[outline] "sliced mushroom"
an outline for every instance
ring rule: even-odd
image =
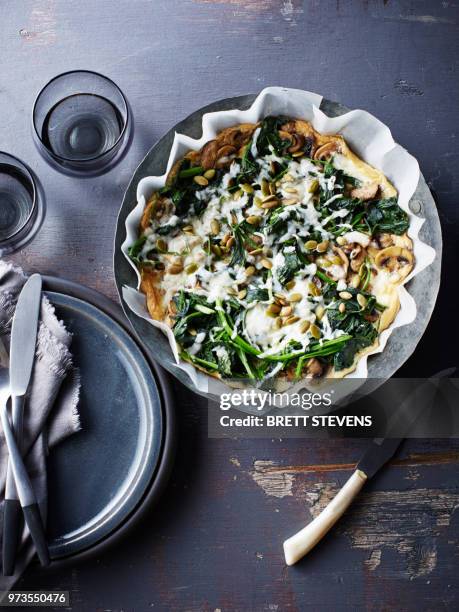
[[[391,234],[387,233],[382,233],[377,236],[377,241],[379,244],[381,248],[386,248],[393,245],[394,244],[393,237]]]
[[[217,154],[219,147],[219,143],[215,140],[211,140],[204,146],[201,152],[201,156],[200,163],[202,167],[206,170],[214,167],[217,159]]]
[[[380,185],[376,183],[368,183],[368,184],[352,189],[350,193],[351,197],[356,198],[363,200],[369,200],[375,197]]]
[[[330,158],[333,154],[340,151],[340,147],[338,142],[334,141],[331,141],[321,146],[315,151],[314,155],[314,159],[319,160],[326,160]]]
[[[344,279],[347,275],[347,274],[349,267],[349,260],[347,256],[343,250],[339,247],[338,247],[334,245],[332,247],[334,253],[341,259],[342,262],[343,274],[339,276]],[[338,277],[338,275],[333,274],[333,266],[330,270],[331,274],[329,274],[333,277],[339,278]]]
[[[392,273],[396,272],[399,280],[405,278],[409,273],[413,267],[414,261],[414,257],[412,252],[402,247],[395,246],[391,246],[384,249],[377,254],[375,258],[375,264],[377,268],[381,270],[384,269]]]
[[[352,249],[349,254],[350,260],[350,267],[353,272],[358,272],[365,259],[367,254],[366,249],[359,244],[353,242]]]
[[[237,151],[235,147],[231,145],[225,145],[218,149],[216,158],[217,158],[215,165],[218,168],[223,167],[235,158]]]
[[[293,144],[288,148],[288,152],[293,153],[300,151],[303,147],[305,143],[305,138],[300,134],[294,134],[293,137]]]
[[[320,361],[315,358],[311,358],[307,363],[306,370],[306,374],[308,377],[317,378],[323,375],[324,367],[320,362]]]

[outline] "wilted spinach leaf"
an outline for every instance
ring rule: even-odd
[[[409,226],[409,219],[407,213],[401,209],[397,202],[397,198],[393,198],[374,200],[368,203],[368,208],[367,221],[371,229],[373,234],[377,233],[386,232],[400,235],[406,232]]]

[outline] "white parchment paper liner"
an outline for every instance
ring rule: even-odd
[[[175,162],[191,150],[198,150],[207,142],[215,137],[222,129],[242,123],[255,123],[269,115],[284,115],[309,121],[317,131],[323,134],[341,134],[354,152],[363,160],[383,172],[398,190],[399,197],[398,204],[409,214],[410,222],[408,233],[413,242],[416,264],[410,275],[405,279],[405,283],[433,262],[436,254],[434,249],[421,241],[418,235],[424,220],[411,212],[408,205],[416,189],[419,179],[419,166],[417,160],[399,145],[395,143],[388,127],[366,111],[354,110],[335,118],[328,117],[319,108],[323,97],[312,92],[278,87],[268,87],[259,94],[250,108],[244,111],[237,109],[204,114],[202,121],[202,135],[199,141],[182,134],[175,133],[166,171],[162,176],[146,177],[140,181],[137,190],[137,204],[126,220],[126,239],[122,245],[122,251],[137,274],[138,284],[136,289],[127,286],[123,287],[123,298],[133,312],[161,330],[167,337],[178,368],[186,372],[199,392],[208,393],[210,377],[179,358],[177,345],[171,329],[163,323],[153,320],[147,311],[145,296],[139,291],[140,277],[138,270],[128,256],[128,249],[138,237],[138,228],[146,202],[153,192],[163,187],[169,171]],[[378,347],[360,359],[356,369],[347,378],[368,378],[367,359],[369,355],[383,351],[389,337],[395,328],[411,323],[416,318],[416,303],[402,284],[399,288],[400,309],[391,326],[380,334]],[[227,385],[212,378],[212,392],[221,393],[230,391]]]

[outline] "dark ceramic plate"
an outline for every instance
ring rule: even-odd
[[[126,315],[151,356],[189,388],[195,390],[194,386],[186,373],[174,367],[174,360],[167,341],[160,331],[132,312],[123,301],[121,288],[125,285],[136,288],[137,279],[134,271],[126,260],[121,250],[121,246],[126,237],[125,223],[127,217],[136,204],[136,191],[139,181],[146,176],[162,175],[165,171],[175,132],[185,134],[196,139],[202,135],[202,117],[206,112],[222,111],[236,108],[246,110],[255,99],[256,94],[251,94],[215,102],[195,112],[176,125],[160,140],[151,149],[136,170],[126,191],[119,215],[115,240],[114,261],[115,278],[122,305]],[[442,245],[441,229],[435,202],[422,174],[416,190],[409,204],[414,213],[425,218],[425,222],[419,234],[420,238],[436,250],[437,256],[433,263],[412,279],[407,287],[409,292],[416,301],[418,311],[415,321],[411,324],[396,328],[391,335],[383,352],[370,357],[368,361],[368,378],[385,379],[391,377],[411,355],[426,329],[434,307],[439,289],[441,265]],[[332,117],[341,115],[351,110],[339,103],[323,99],[320,108],[327,115]]]
[[[82,383],[79,409],[83,431],[71,437],[50,454],[48,466],[49,502],[48,535],[52,560],[78,555],[108,541],[133,520],[153,488],[157,495],[171,460],[170,428],[170,402],[166,380],[153,369],[137,343],[121,324],[94,302],[108,303],[96,293],[73,284],[45,278],[47,294],[56,308],[57,315],[74,335],[72,347],[75,363],[80,369]]]

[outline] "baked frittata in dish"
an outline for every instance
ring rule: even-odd
[[[262,381],[275,377],[294,379],[344,376],[355,368],[359,359],[378,345],[379,334],[391,324],[399,309],[398,285],[402,284],[414,266],[413,245],[407,233],[410,217],[398,206],[396,189],[382,173],[356,157],[340,135],[321,135],[303,120],[274,116],[255,124],[243,124],[225,129],[199,151],[190,151],[170,170],[165,187],[151,195],[143,212],[138,239],[130,248],[129,255],[139,269],[150,316],[171,326],[182,358],[208,374],[227,379],[247,378]]]

